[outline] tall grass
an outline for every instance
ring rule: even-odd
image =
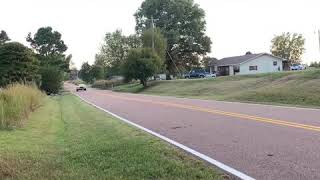
[[[24,121],[28,118],[29,114],[33,111],[38,107],[39,107],[44,96],[44,95],[37,87],[33,85],[28,85],[14,84],[8,86],[4,89],[0,90],[0,129],[9,129],[22,126]]]

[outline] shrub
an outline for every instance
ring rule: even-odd
[[[38,69],[39,71],[39,62],[32,50],[21,44],[16,42],[11,42],[0,46],[0,86],[4,87],[5,86],[12,83],[29,82],[38,82],[39,78]]]
[[[92,85],[93,88],[106,89],[111,89],[113,87],[118,86],[124,83],[122,82],[124,81],[115,79],[113,80],[101,80],[95,81]]]
[[[41,69],[41,89],[47,92],[47,94],[55,94],[59,93],[59,92],[62,87],[63,77],[63,73],[59,68],[52,66],[46,66]]]
[[[70,80],[69,83],[71,83],[75,85],[83,84],[87,84],[85,82],[80,79],[76,79],[78,80]]]
[[[8,86],[4,89],[0,91],[0,129],[19,127],[23,125],[23,121],[27,119],[30,113],[40,106],[42,100],[44,96],[42,92],[34,85],[27,85],[15,84]]]

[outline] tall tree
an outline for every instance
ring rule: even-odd
[[[19,43],[15,42],[9,42],[11,43],[6,43],[0,46],[0,86],[4,86],[11,83],[18,82],[26,82],[31,81],[38,82],[39,78],[38,72],[39,68],[39,63],[34,54],[30,49]]]
[[[0,36],[0,45],[4,44],[5,42],[10,41],[10,39],[7,34],[6,31],[2,30],[1,29]]]
[[[121,66],[127,56],[128,52],[131,48],[137,48],[141,46],[141,42],[138,36],[134,35],[128,36],[128,37],[123,35],[121,30],[117,30],[114,32],[105,34],[104,43],[101,48],[99,53],[96,56],[96,62],[99,62],[99,64],[103,64],[105,66],[108,76],[119,75],[120,75]]]
[[[304,46],[305,44],[305,40],[301,34],[294,33],[292,34],[288,32],[286,33],[282,33],[281,35],[275,36],[272,40],[271,53],[276,56],[280,57],[289,61],[289,63],[297,63],[301,62],[301,58],[305,50]]]
[[[67,47],[64,42],[61,38],[61,34],[57,31],[53,31],[52,27],[42,27],[38,29],[38,30],[34,36],[33,38],[31,33],[29,33],[26,40],[30,43],[30,44],[40,55],[47,56],[55,54],[63,54],[67,49]]]
[[[90,71],[90,76],[93,78],[91,79],[98,80],[104,79],[105,75],[104,74],[104,70],[103,66],[97,65],[93,64],[95,65],[92,65]]]
[[[88,83],[92,82],[92,78],[93,79],[91,75],[91,71],[92,67],[90,66],[88,62],[84,62],[86,63],[83,63],[79,72],[79,77],[84,81]]]
[[[69,71],[69,64],[71,60],[72,56],[70,55],[67,56],[64,54],[68,48],[67,47],[62,39],[61,40],[62,35],[57,31],[53,31],[52,27],[42,27],[37,30],[36,34],[32,37],[32,33],[29,33],[26,39],[30,44],[33,49],[38,53],[38,58],[40,61],[42,66],[48,66],[46,65],[56,66],[60,68],[61,70],[66,72]]]
[[[169,72],[173,74],[176,72],[176,66],[184,67],[187,66],[199,65],[199,57],[211,51],[211,41],[209,37],[205,35],[206,25],[204,10],[200,8],[198,4],[195,4],[193,0],[145,0],[135,14],[136,22],[136,27],[137,33],[141,34],[148,28],[152,27],[152,18],[156,27],[160,28],[167,40],[167,50],[170,55],[167,54],[165,63]]]

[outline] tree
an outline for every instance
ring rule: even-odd
[[[319,68],[320,66],[320,62],[314,61],[315,62],[311,62],[310,67]]]
[[[57,31],[53,31],[52,27],[40,27],[32,38],[31,32],[29,33],[26,39],[30,44],[33,49],[37,52],[37,58],[39,59],[41,67],[41,73],[42,79],[42,83],[41,88],[49,93],[57,93],[56,91],[60,89],[62,84],[63,79],[63,75],[70,72],[69,66],[72,56],[70,55],[66,56],[65,54],[67,47],[64,42],[61,38],[62,35]],[[46,71],[47,70],[55,74],[48,74]],[[60,74],[62,74],[62,78],[60,78]],[[49,83],[55,83],[53,84],[47,84]]]
[[[10,41],[10,39],[7,34],[6,31],[2,30],[1,29],[0,36],[0,45],[1,45],[7,42],[8,41]]]
[[[301,34],[294,33],[292,34],[288,32],[286,33],[282,33],[281,35],[275,36],[272,40],[271,53],[274,55],[282,58],[289,61],[290,64],[294,63],[298,63],[301,62],[301,58],[305,50],[304,46],[305,42],[305,40]]]
[[[121,73],[121,66],[125,59],[126,59],[128,52],[131,48],[136,48],[141,47],[141,42],[138,36],[134,35],[129,36],[127,37],[123,35],[121,30],[116,30],[115,32],[106,34],[104,39],[104,43],[101,48],[99,53],[96,56],[96,61],[100,63],[98,64],[103,64],[106,69],[106,72],[107,76],[120,75]]]
[[[104,68],[101,66],[97,65],[93,65],[92,67],[91,65],[90,74],[91,78],[95,80],[99,80],[104,79],[105,75],[104,74]]]
[[[69,66],[72,56],[71,54],[67,56],[63,53],[68,49],[64,42],[61,38],[62,36],[59,32],[55,31],[53,31],[52,27],[41,27],[43,28],[39,28],[33,38],[30,32],[26,39],[30,44],[33,49],[38,53],[38,56],[37,56],[41,63],[41,66],[55,66],[59,67],[62,71],[67,72],[69,71]]]
[[[92,79],[91,73],[91,69],[92,67],[88,64],[90,63],[86,62],[84,63],[83,63],[81,68],[79,72],[79,77],[84,81],[88,83],[91,83],[93,78]]]
[[[39,54],[43,56],[47,56],[55,54],[63,54],[67,49],[67,47],[64,42],[61,38],[61,34],[57,31],[53,31],[52,27],[42,27],[40,28],[39,28],[36,34],[32,37],[31,33],[29,33],[26,40],[30,43],[31,47],[35,49]]]
[[[48,93],[46,94],[57,94],[60,90],[62,87],[63,75],[63,71],[61,71],[61,69],[56,66],[52,66],[48,65],[41,68],[41,79],[42,79],[40,88]]]
[[[151,19],[153,18],[155,26],[159,28],[164,34],[164,36],[167,40],[167,50],[170,56],[167,54],[165,63],[168,71],[172,74],[176,74],[176,66],[182,67],[199,65],[199,57],[211,51],[211,41],[209,37],[205,35],[206,25],[204,10],[200,8],[198,4],[194,4],[194,0],[145,0],[135,14],[136,22],[136,29],[137,33],[141,34],[148,28],[152,27]]]
[[[153,45],[155,51],[158,55],[158,56],[164,60],[166,56],[167,42],[165,38],[162,34],[159,28],[155,28],[155,29],[150,28],[143,32],[142,37],[141,35],[142,43],[144,48],[153,48]]]
[[[212,61],[217,61],[217,59],[213,57],[204,57],[201,61],[202,68],[203,66],[204,68],[208,73],[210,71],[210,67],[209,66]]]
[[[138,49],[132,49],[130,50],[127,58],[122,67],[123,74],[127,80],[133,79],[138,80],[140,80],[140,82],[145,88],[147,85],[147,79],[151,77],[158,72],[162,64],[162,62],[158,55],[151,49],[149,48],[140,48]]]
[[[0,86],[4,86],[11,83],[18,82],[23,82],[23,83],[31,81],[37,82],[40,78],[38,74],[39,67],[39,63],[34,54],[30,49],[19,43],[15,42],[9,42],[11,43],[6,43],[0,46]]]

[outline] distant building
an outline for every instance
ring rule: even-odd
[[[285,62],[285,60],[267,53],[253,54],[249,52],[242,56],[237,56],[224,58],[220,60],[212,60],[209,64],[211,74],[212,73],[217,73],[217,75],[223,76],[227,76],[251,74],[264,73],[276,72],[283,71],[283,62]]]

